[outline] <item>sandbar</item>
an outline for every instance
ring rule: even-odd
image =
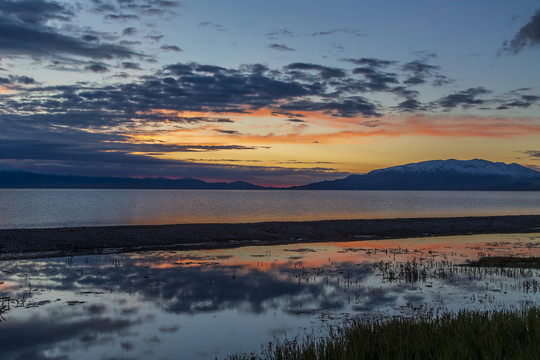
[[[295,243],[350,241],[477,234],[516,233],[540,233],[540,215],[518,215],[512,216],[459,217],[339,220],[284,222],[232,223],[158,225],[142,225],[29,229],[0,229],[0,260],[87,255],[156,250],[185,250],[222,248],[252,245],[267,245]]]

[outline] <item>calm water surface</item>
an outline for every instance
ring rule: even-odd
[[[248,222],[271,221],[409,217],[540,214],[540,192],[412,191],[254,191],[200,190],[81,190],[63,189],[59,190],[23,189],[0,189],[0,228],[68,227],[81,226],[226,222]]]
[[[0,352],[2,360],[29,359],[222,359],[235,352],[244,353],[256,352],[273,339],[313,333],[320,334],[330,324],[341,323],[352,317],[387,317],[397,315],[433,314],[460,309],[492,310],[501,308],[518,309],[527,304],[540,302],[540,269],[492,269],[455,266],[485,255],[540,255],[540,234],[488,235],[335,243],[300,244],[220,250],[159,252],[0,262]]]

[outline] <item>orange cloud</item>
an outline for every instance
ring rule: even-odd
[[[392,123],[390,126],[397,130],[400,128],[403,134],[453,137],[484,137],[507,138],[540,134],[540,119],[534,118],[492,118],[468,116],[447,117],[410,116],[406,118],[402,123]]]

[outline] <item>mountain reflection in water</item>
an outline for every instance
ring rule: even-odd
[[[1,262],[0,298],[0,351],[3,359],[145,359],[149,357],[156,359],[186,358],[193,359],[225,358],[230,353],[258,350],[261,344],[283,336],[293,337],[299,333],[324,329],[327,324],[339,323],[353,316],[387,316],[452,311],[463,308],[490,310],[501,307],[521,307],[524,303],[540,301],[538,284],[540,271],[536,269],[490,269],[455,266],[485,255],[540,255],[540,234],[490,235],[336,243],[303,244],[185,252],[155,252]]]

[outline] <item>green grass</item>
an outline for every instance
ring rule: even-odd
[[[332,328],[325,337],[318,339],[308,337],[271,343],[258,353],[229,356],[229,360],[265,359],[270,360],[308,360],[323,359],[327,360],[372,359],[540,359],[540,309],[535,307],[520,311],[508,311],[484,312],[462,311],[456,314],[447,314],[434,318],[427,316],[419,318],[396,318],[388,320],[355,320],[340,328]]]

